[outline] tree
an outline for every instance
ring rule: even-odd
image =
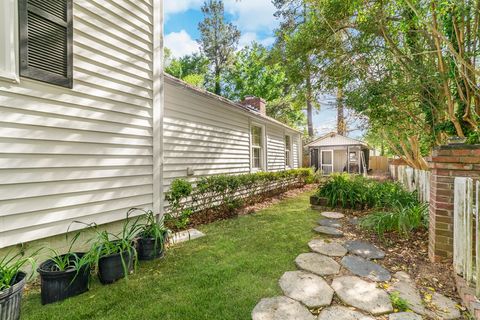
[[[240,36],[240,31],[231,23],[225,21],[224,10],[224,3],[220,0],[209,0],[204,2],[201,10],[204,15],[204,20],[200,22],[198,28],[200,32],[200,38],[198,41],[202,53],[207,57],[210,62],[210,66],[213,73],[214,91],[216,94],[220,95],[222,91],[221,80],[223,73],[229,64],[238,44]]]
[[[281,64],[272,60],[268,49],[261,45],[255,42],[250,46],[246,47],[236,53],[232,63],[225,74],[224,81],[224,96],[234,100],[242,100],[249,95],[260,97],[266,100],[267,104],[267,115],[292,126],[298,127],[305,124],[305,116],[294,90],[292,90],[287,78],[285,67]]]
[[[190,55],[186,55],[180,58],[175,58],[171,56],[170,50],[166,47],[165,54],[165,72],[173,76],[183,80],[188,83],[195,86],[200,87],[204,87],[206,75],[208,71],[208,61],[206,57],[200,54],[196,53]]]
[[[423,157],[436,145],[444,143],[449,136],[469,137],[470,141],[478,141],[479,131],[480,93],[478,89],[480,41],[479,17],[480,0],[448,0],[444,1],[388,0],[378,2],[331,0],[306,0],[309,9],[310,17],[296,27],[297,34],[303,34],[296,46],[308,51],[312,60],[318,61],[323,87],[342,88],[344,105],[369,118],[369,139],[384,141],[389,150],[402,157],[412,166],[420,168],[427,167]]]

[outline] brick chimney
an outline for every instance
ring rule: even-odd
[[[243,105],[248,106],[254,109],[263,115],[266,115],[266,101],[263,99],[258,97],[252,96],[246,96],[244,100],[240,103]]]

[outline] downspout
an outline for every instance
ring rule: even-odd
[[[164,199],[163,174],[164,160],[163,155],[164,151],[163,144],[163,129],[164,107],[164,87],[163,64],[163,0],[154,0],[153,7],[153,96],[153,117],[152,121],[153,131],[153,210],[157,217],[157,221],[161,221],[164,213]]]

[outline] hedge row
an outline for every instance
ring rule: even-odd
[[[219,175],[203,177],[194,182],[190,182],[184,179],[178,179],[174,180],[166,197],[170,207],[168,212],[165,216],[165,222],[170,228],[177,229],[183,229],[189,225],[190,220],[193,215],[211,214],[213,212],[219,214],[232,214],[239,208],[245,205],[261,202],[267,197],[284,192],[293,187],[298,187],[314,181],[314,175],[311,169],[302,168],[275,172],[262,172],[237,175]]]

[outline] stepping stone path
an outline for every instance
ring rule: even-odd
[[[298,319],[307,320],[315,320],[315,317],[311,314],[307,308],[300,303],[294,300],[284,296],[269,298],[265,298],[260,301],[252,311],[252,320],[300,320]]]
[[[308,271],[321,276],[332,275],[338,274],[340,270],[340,265],[333,259],[323,255],[315,253],[303,253],[298,256],[295,261],[298,268]]]
[[[374,320],[374,318],[365,315],[361,313],[342,306],[335,306],[324,309],[319,315],[317,320]]]
[[[347,241],[344,245],[347,249],[349,253],[360,256],[364,258],[369,260],[376,259],[382,259],[385,257],[385,253],[372,244],[364,241],[358,240],[352,241]]]
[[[333,219],[321,218],[322,219],[318,220],[318,224],[321,226],[336,228],[340,228],[342,227],[342,223],[338,220]]]
[[[318,233],[333,237],[338,237],[336,238],[343,237],[343,232],[338,229],[329,227],[322,226],[318,226],[314,228],[314,232],[315,231]]]
[[[375,315],[380,315],[392,312],[393,308],[388,294],[383,290],[377,288],[375,283],[368,282],[353,276],[345,276],[343,277],[335,278],[331,285],[340,300],[346,304]]]
[[[305,305],[309,308],[316,308],[330,305],[333,298],[334,291],[323,278],[314,274],[303,271],[291,271],[284,273],[279,282],[281,288],[286,296],[303,303]]]
[[[370,261],[366,260],[361,257],[352,255],[344,257],[341,261],[342,266],[354,274],[358,276],[365,277],[373,281],[378,281],[382,282],[391,280],[391,276],[390,272],[381,266],[377,264]]]
[[[321,214],[324,218],[333,219],[341,219],[345,217],[344,214],[337,212],[322,212]]]
[[[333,257],[342,257],[346,255],[347,253],[347,249],[340,244],[336,242],[332,242],[328,240],[318,239],[313,239],[315,240],[311,240],[308,244],[309,248],[314,252]]]
[[[410,309],[416,313],[422,315],[426,315],[426,309],[423,303],[423,301],[419,293],[409,275],[404,272],[396,272],[393,277],[395,282],[389,287],[388,292],[392,295],[395,291],[401,299],[405,300],[408,304]]]
[[[420,320],[424,319],[420,315],[410,312],[400,312],[402,313],[398,313],[390,314],[388,319],[391,320]]]
[[[379,319],[400,320],[419,320],[423,317],[441,320],[459,319],[461,314],[454,301],[438,293],[432,293],[430,303],[425,305],[419,292],[409,275],[404,272],[397,272],[388,286],[388,292],[377,287],[376,281],[389,281],[391,277],[390,272],[378,264],[371,261],[385,258],[385,253],[371,243],[359,240],[348,241],[344,244],[326,239],[313,239],[307,244],[312,252],[299,254],[295,261],[299,271],[286,271],[278,282],[285,296],[261,299],[252,312],[252,320],[372,320]],[[343,232],[341,231],[344,214],[336,212],[322,212],[315,231],[328,238],[343,237]],[[405,312],[393,313],[393,307],[389,295],[397,295],[408,303],[409,309],[414,312]],[[311,313],[324,306],[317,318]],[[330,285],[325,281],[324,276],[328,276],[332,281]],[[335,294],[343,305],[339,305],[333,298]],[[352,276],[347,274],[353,274],[358,276]]]

